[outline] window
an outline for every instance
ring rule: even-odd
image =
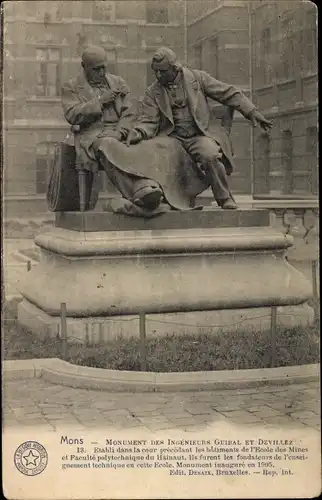
[[[260,63],[261,69],[263,73],[263,84],[266,85],[270,84],[272,80],[272,66],[271,62],[272,50],[272,39],[271,28],[266,28],[262,30],[260,42]]]
[[[114,74],[114,75],[117,74],[117,66],[116,61],[107,61],[106,68],[107,73]]]
[[[262,35],[262,52],[264,56],[264,57],[270,54],[271,46],[271,29],[269,28],[267,28],[263,30]]]
[[[38,48],[36,51],[37,66],[36,73],[36,96],[43,96],[54,97],[60,95],[60,84],[61,62],[61,50],[54,48]]]
[[[92,11],[92,19],[96,21],[114,21],[115,19],[115,3],[114,1],[102,0],[98,0],[93,2]]]
[[[303,29],[303,25],[299,25],[298,28],[296,35],[295,43],[298,48],[295,52],[296,59],[295,62],[296,67],[298,72],[303,72],[305,67],[305,57],[306,59],[305,50],[305,30]]]
[[[59,4],[58,6],[56,2],[52,2],[52,4],[48,10],[47,8],[44,14],[43,21],[46,28],[51,22],[60,21],[62,20],[61,10],[59,8]]]
[[[84,49],[88,42],[87,36],[80,32],[76,34],[76,47],[77,55],[81,55]]]
[[[317,72],[317,21],[316,10],[314,9],[308,12],[306,16],[306,54],[308,69],[313,72]]]
[[[55,1],[51,2],[47,1],[37,2],[36,9],[34,3],[26,1],[28,2],[23,2],[25,5],[26,18],[35,18],[43,21],[46,26],[52,22],[59,21],[62,19],[62,6],[59,4],[62,2]]]
[[[294,32],[293,20],[291,18],[287,18],[282,21],[281,26],[281,47],[280,51],[281,57],[281,79],[287,79],[291,78],[295,75],[296,61],[296,42]],[[297,51],[299,51],[299,47],[297,47]]]
[[[308,163],[307,161],[308,170],[308,174],[310,181],[310,187],[312,193],[317,194],[318,192],[318,132],[317,127],[313,126],[307,128],[306,133],[306,149],[308,157]]]
[[[218,56],[219,52],[218,47],[218,37],[214,37],[210,39],[210,52],[211,64],[208,70],[208,71],[211,75],[217,79],[219,79],[219,71]]]
[[[106,64],[106,68],[108,73],[117,74],[117,54],[116,50],[104,47],[104,46],[101,42],[101,45],[105,50],[107,57]]]
[[[204,69],[202,67],[202,44],[199,44],[194,47],[194,54],[195,64],[195,68],[200,70]]]
[[[162,24],[166,24],[169,22],[168,13],[168,1],[164,0],[146,0],[146,19],[147,23]]]
[[[284,194],[291,194],[293,191],[293,140],[292,133],[289,129],[282,132],[282,162],[284,173],[284,185],[283,190]]]
[[[49,178],[50,167],[53,161],[56,143],[48,142],[42,142],[37,145],[36,152],[36,194],[44,194],[47,190],[47,186]]]
[[[152,69],[151,65],[152,57],[154,53],[148,54],[148,55],[146,63],[146,86],[149,86],[155,81],[156,77],[154,72]]]
[[[199,43],[195,47],[195,68],[207,71],[212,77],[218,78],[218,39],[215,35],[211,37],[206,39]]]
[[[258,138],[256,146],[256,157],[255,168],[256,166],[255,175],[255,190],[256,194],[265,194],[270,192],[270,149],[271,151],[270,136],[266,133],[262,133]]]

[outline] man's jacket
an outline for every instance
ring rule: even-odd
[[[82,71],[76,79],[67,83],[62,86],[62,104],[65,118],[72,126],[72,134],[69,139],[73,140],[74,135],[77,160],[77,164],[82,168],[93,170],[97,170],[97,162],[91,146],[98,136],[104,130],[103,113],[100,102],[96,96],[95,91],[89,84]],[[116,128],[119,131],[127,131],[131,129],[132,112],[129,94],[129,89],[121,77],[111,74],[106,74],[106,78],[111,90],[122,87],[125,93],[117,96],[114,102],[116,112],[119,118]]]
[[[217,80],[204,71],[196,70],[192,70],[182,67],[184,84],[187,95],[188,103],[190,111],[201,134],[208,136],[219,142],[225,155],[229,161],[232,168],[233,164],[231,143],[227,130],[222,126],[221,121],[213,117],[211,111],[207,98],[209,98],[240,112],[247,119],[250,113],[256,108],[243,93],[235,87]],[[169,97],[165,88],[156,80],[146,91],[142,104],[142,109],[141,114],[135,128],[142,130],[147,140],[156,136],[166,136],[171,134],[174,129],[174,121]]]

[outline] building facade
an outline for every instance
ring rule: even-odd
[[[238,86],[254,101],[263,112],[275,119],[271,135],[254,132],[244,118],[236,114],[232,131],[232,139],[238,168],[230,180],[234,193],[253,193],[257,195],[310,194],[317,192],[317,87],[316,7],[310,2],[292,2],[209,0],[155,0],[41,1],[21,0],[17,2],[8,0],[4,5],[3,87],[4,103],[4,190],[6,197],[19,199],[25,197],[44,200],[49,167],[55,144],[63,139],[69,128],[62,115],[60,88],[62,82],[76,75],[79,70],[82,47],[88,43],[103,45],[107,51],[109,70],[122,76],[130,85],[135,105],[139,104],[145,89],[154,79],[150,66],[151,55],[158,46],[167,45],[175,50],[180,60],[195,68],[204,69],[216,78]],[[112,188],[104,181],[105,190]]]
[[[317,67],[317,6],[310,1],[287,1],[279,2],[259,1],[252,2],[250,15],[252,47],[252,93],[255,104],[273,120],[274,124],[271,134],[266,134],[256,129],[254,136],[254,192],[259,195],[284,196],[305,196],[316,195],[318,191],[318,180],[317,141],[318,137],[317,120],[318,90]]]
[[[60,99],[61,83],[77,75],[80,69],[80,56],[83,46],[87,43],[97,44],[105,47],[108,59],[108,70],[123,77],[131,88],[135,106],[142,98],[146,86],[151,83],[153,77],[149,61],[157,47],[168,44],[177,52],[179,59],[183,57],[183,1],[109,1],[105,0],[91,1],[40,1],[20,0],[19,2],[9,1],[4,4],[4,48],[3,53],[4,73],[4,190],[7,197],[32,196],[43,200],[46,189],[49,164],[52,159],[55,143],[64,139],[69,127],[63,117]]]
[[[188,2],[188,59],[193,66],[207,71],[218,79],[234,84],[243,90],[266,116],[274,121],[271,133],[263,133],[260,129],[252,130],[247,122],[237,115],[232,130],[232,137],[238,169],[231,178],[232,190],[238,193],[250,193],[256,196],[292,196],[296,197],[317,195],[318,190],[317,131],[317,93],[318,89],[317,72],[317,8],[311,1],[287,1],[255,0],[249,1],[210,0],[203,2]]]

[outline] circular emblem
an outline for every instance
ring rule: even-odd
[[[14,461],[15,465],[20,472],[25,475],[30,476],[34,476],[40,474],[46,468],[48,461],[48,455],[46,449],[42,445],[35,441],[28,441],[23,443],[19,446],[15,452],[14,457]]]

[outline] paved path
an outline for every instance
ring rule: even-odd
[[[134,428],[153,431],[171,429],[180,429],[186,431],[199,431],[220,421],[230,422],[250,426],[259,425],[263,427],[288,428],[309,428],[319,430],[320,422],[319,388],[317,383],[297,384],[281,387],[266,387],[240,390],[172,393],[111,393],[100,391],[77,389],[51,384],[39,379],[22,380],[6,382],[3,397],[3,418],[5,427],[20,426],[24,428],[32,426],[50,431],[57,431],[69,425],[76,429],[111,427],[117,429]]]

